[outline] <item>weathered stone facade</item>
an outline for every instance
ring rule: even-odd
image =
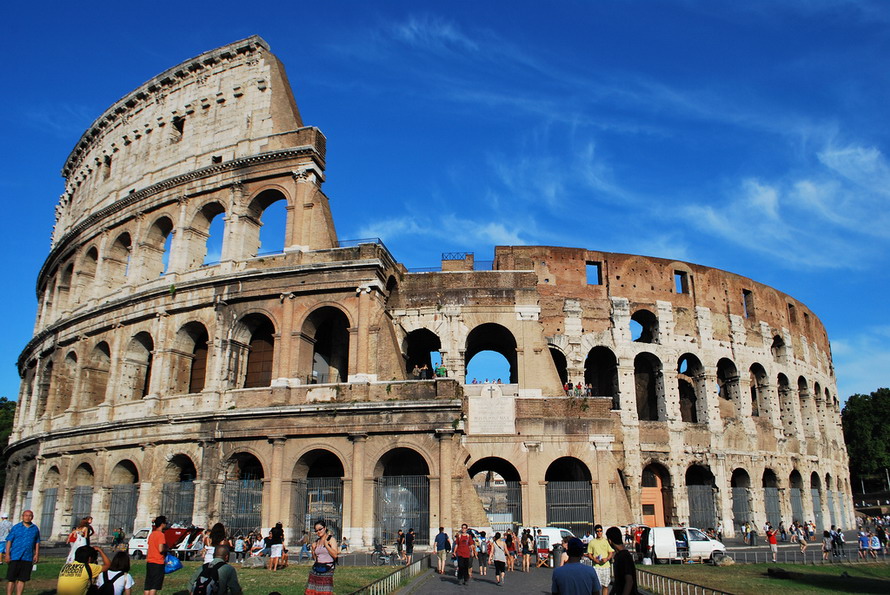
[[[722,522],[728,535],[742,521],[776,517],[851,525],[850,488],[829,344],[823,325],[806,306],[779,291],[725,271],[655,258],[554,247],[497,247],[491,270],[476,270],[471,255],[443,260],[441,272],[409,273],[379,241],[340,245],[323,191],[326,137],[316,128],[303,126],[282,66],[261,39],[253,37],[198,56],[156,77],[114,104],[85,133],[63,168],[67,187],[59,203],[52,249],[38,277],[39,310],[34,335],[18,360],[22,381],[3,506],[15,514],[28,505],[56,538],[83,512],[91,512],[101,532],[123,523],[142,526],[160,512],[203,524],[221,519],[241,529],[279,522],[299,528],[312,513],[332,517],[354,545],[387,535],[393,524],[412,524],[424,536],[439,526],[558,523],[577,527],[579,514],[602,523]],[[502,385],[464,384],[467,361],[481,351],[499,351],[511,365]],[[264,210],[282,200],[288,206],[283,253],[258,256]],[[439,351],[449,377],[416,381],[408,370],[430,361],[430,351]],[[219,216],[225,223],[220,261],[206,262],[211,224]],[[565,396],[565,382],[590,384],[591,396]],[[490,470],[497,485],[476,490],[470,478]]]

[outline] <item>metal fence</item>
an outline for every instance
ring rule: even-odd
[[[767,521],[771,523],[775,527],[777,527],[781,521],[781,515],[778,488],[772,487],[764,487],[764,497]]]
[[[41,513],[40,527],[43,531],[43,535],[48,539],[52,535],[56,505],[57,505],[58,492],[58,488],[49,488],[43,491],[43,501]]]
[[[680,580],[664,576],[644,570],[638,567],[637,570],[637,576],[638,586],[651,591],[660,595],[730,595],[729,593]]]
[[[375,479],[375,538],[383,544],[394,544],[399,528],[406,532],[413,527],[416,535],[416,543],[428,543],[430,539],[429,532],[429,479],[425,476],[385,476]]]
[[[23,501],[23,505],[22,510],[30,510],[32,506],[33,490],[29,490],[25,492]]]
[[[551,481],[546,484],[547,525],[570,530],[577,536],[583,535],[588,531],[592,532],[594,524],[592,487],[590,481]]]
[[[128,484],[124,485],[115,485],[111,487],[110,509],[108,525],[110,532],[118,528],[123,528],[125,534],[132,534],[136,515],[137,504],[139,492],[139,487],[135,484]]]
[[[406,581],[422,573],[431,563],[430,561],[431,555],[426,555],[417,560],[410,565],[403,567],[384,577],[358,590],[354,591],[351,595],[386,595],[396,590]]]
[[[687,487],[689,506],[689,525],[693,527],[698,527],[705,529],[717,526],[717,518],[714,494],[714,487],[710,485],[688,485]]]
[[[792,521],[804,522],[807,519],[804,519],[802,496],[802,490],[799,488],[791,488],[791,497]]]
[[[818,488],[811,488],[811,496],[813,505],[815,521],[817,531],[822,531],[825,529],[823,520],[821,496],[820,492]]]
[[[244,479],[242,480],[226,480],[223,484],[220,511],[220,520],[226,527],[232,535],[246,534],[261,527],[263,481],[258,479]]]
[[[191,481],[165,483],[162,487],[161,500],[161,512],[166,516],[171,524],[177,524],[187,527],[193,523],[193,517],[195,493],[195,484]]]
[[[78,486],[74,488],[72,503],[72,526],[76,526],[82,518],[86,517],[91,515],[91,511],[93,495],[93,490],[92,486]]]
[[[739,526],[746,522],[750,521],[752,517],[750,505],[749,489],[744,487],[734,487],[732,490],[732,506],[734,521],[734,526]]]
[[[486,485],[474,484],[476,492],[487,514],[492,530],[503,532],[517,525],[522,525],[522,510],[521,487],[520,482],[511,481],[495,485]]]
[[[808,542],[808,550],[802,554],[798,548],[780,548],[777,554],[777,563],[821,565],[861,563],[885,563],[890,561],[890,555],[876,551],[876,558],[867,557],[865,560],[858,557],[855,543],[847,543],[844,550],[837,556],[830,553],[828,559],[823,559],[823,554],[821,550],[821,541]],[[734,551],[729,554],[737,564],[749,564],[768,563],[772,562],[772,554],[768,551],[764,552],[748,551]]]
[[[303,530],[312,535],[313,524],[320,519],[324,520],[327,527],[337,539],[342,539],[342,525],[343,485],[342,478],[311,478],[296,481],[294,495],[295,500],[293,526],[296,535],[300,535]]]

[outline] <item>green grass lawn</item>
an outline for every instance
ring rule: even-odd
[[[272,591],[278,591],[284,595],[304,593],[310,565],[306,563],[298,565],[292,563],[288,568],[274,572],[264,569],[241,569],[239,565],[235,565],[244,592],[250,595],[265,595]],[[340,566],[335,571],[335,593],[344,594],[352,592],[388,574],[397,568],[381,567]],[[42,560],[24,592],[30,594],[49,595],[55,592],[57,577],[64,562],[62,558]],[[201,562],[184,562],[184,568],[166,576],[162,594],[169,595],[187,593],[189,580]],[[145,574],[145,561],[134,561],[131,570],[135,583],[132,591],[134,595],[141,593]]]
[[[739,595],[775,593],[789,594],[798,593],[840,593],[885,594],[890,593],[890,564],[872,563],[868,564],[840,564],[820,566],[787,564],[758,564],[717,567],[706,565],[658,565],[639,568],[666,576]],[[772,578],[767,573],[768,568],[781,568],[792,575],[787,579]]]

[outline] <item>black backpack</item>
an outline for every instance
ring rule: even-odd
[[[203,564],[202,570],[197,579],[191,595],[213,595],[219,592],[219,576],[218,569],[226,562],[221,562],[213,566],[209,563]]]
[[[114,587],[114,582],[125,575],[126,575],[126,572],[120,571],[113,579],[109,579],[108,571],[104,571],[102,574],[103,578],[103,584],[97,588],[96,593],[99,595],[114,595],[115,592]]]

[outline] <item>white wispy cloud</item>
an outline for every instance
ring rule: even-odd
[[[890,349],[887,345],[887,341],[890,336],[890,326],[879,326],[856,334],[835,336],[832,342],[832,353],[838,381],[838,390],[841,398],[845,399],[853,394],[867,394],[879,388],[890,387]]]
[[[396,39],[417,49],[438,52],[456,50],[475,52],[478,48],[478,44],[472,39],[465,35],[453,21],[433,15],[412,15],[405,21],[390,25],[391,35]]]
[[[453,213],[439,212],[434,219],[422,219],[410,216],[387,218],[369,222],[360,227],[359,233],[361,237],[379,237],[385,242],[392,242],[407,238],[441,241],[443,246],[458,248],[474,248],[493,245],[521,245],[529,243],[526,239],[527,233],[520,224],[508,224],[501,221],[484,220],[461,217]]]

